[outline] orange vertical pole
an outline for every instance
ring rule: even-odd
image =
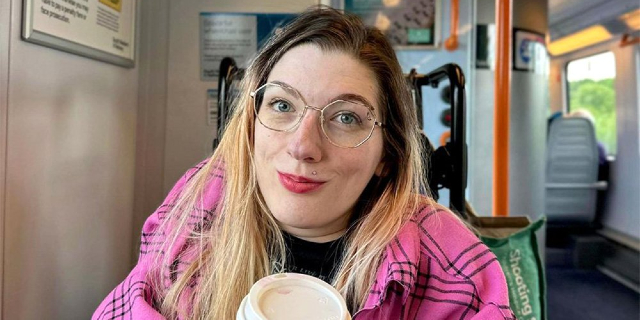
[[[494,101],[495,101],[494,116],[494,148],[493,187],[493,216],[508,216],[509,190],[509,130],[511,67],[511,39],[512,21],[511,14],[512,0],[496,0],[496,51]]]

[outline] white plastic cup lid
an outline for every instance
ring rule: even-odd
[[[243,300],[238,310],[237,320],[296,320],[300,319],[311,320],[350,320],[351,318],[343,298],[332,286],[317,278],[303,274],[291,273],[282,273],[262,278],[253,285],[249,293]]]

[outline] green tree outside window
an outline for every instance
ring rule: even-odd
[[[595,123],[596,139],[604,145],[609,155],[614,155],[617,153],[616,130],[616,94],[614,85],[615,83],[615,58],[612,52],[604,53],[581,59],[572,61],[567,65],[567,75],[569,91],[569,105],[570,111],[584,109],[590,112],[594,117]]]

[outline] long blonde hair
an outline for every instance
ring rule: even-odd
[[[381,176],[372,179],[357,204],[359,208],[346,236],[346,250],[332,285],[347,299],[352,311],[361,307],[375,279],[377,268],[386,247],[420,205],[431,201],[418,193],[427,189],[422,161],[423,151],[420,141],[416,115],[408,89],[393,49],[380,31],[363,25],[358,17],[325,7],[314,7],[301,14],[267,42],[246,70],[241,86],[241,91],[226,130],[217,149],[205,166],[192,177],[176,200],[165,221],[173,221],[171,227],[167,229],[167,239],[163,252],[170,252],[178,237],[185,234],[194,234],[192,244],[198,258],[170,285],[162,285],[162,279],[158,280],[160,309],[167,318],[202,319],[234,319],[239,304],[254,282],[265,276],[280,271],[277,266],[286,266],[286,251],[281,230],[266,206],[257,183],[253,155],[253,133],[255,122],[253,107],[248,93],[266,82],[269,73],[285,52],[300,44],[313,44],[322,49],[345,52],[363,63],[373,71],[380,88],[379,97],[382,119],[384,123],[384,168]],[[187,222],[190,213],[202,208],[204,190],[219,166],[224,169],[224,194],[216,207],[213,221],[203,230],[191,230]],[[155,278],[161,278],[162,268],[172,264],[170,255],[158,255]],[[180,308],[181,301],[189,301],[189,309]],[[189,290],[193,282],[197,278],[196,290]]]

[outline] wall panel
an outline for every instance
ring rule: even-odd
[[[5,12],[10,14],[10,30],[7,47],[9,53],[7,95],[6,161],[4,257],[3,319],[88,319],[99,301],[129,272],[133,202],[138,70],[123,68],[22,41],[20,37],[23,0],[10,0],[10,11],[5,11],[7,0],[0,5],[0,25],[6,25]]]

